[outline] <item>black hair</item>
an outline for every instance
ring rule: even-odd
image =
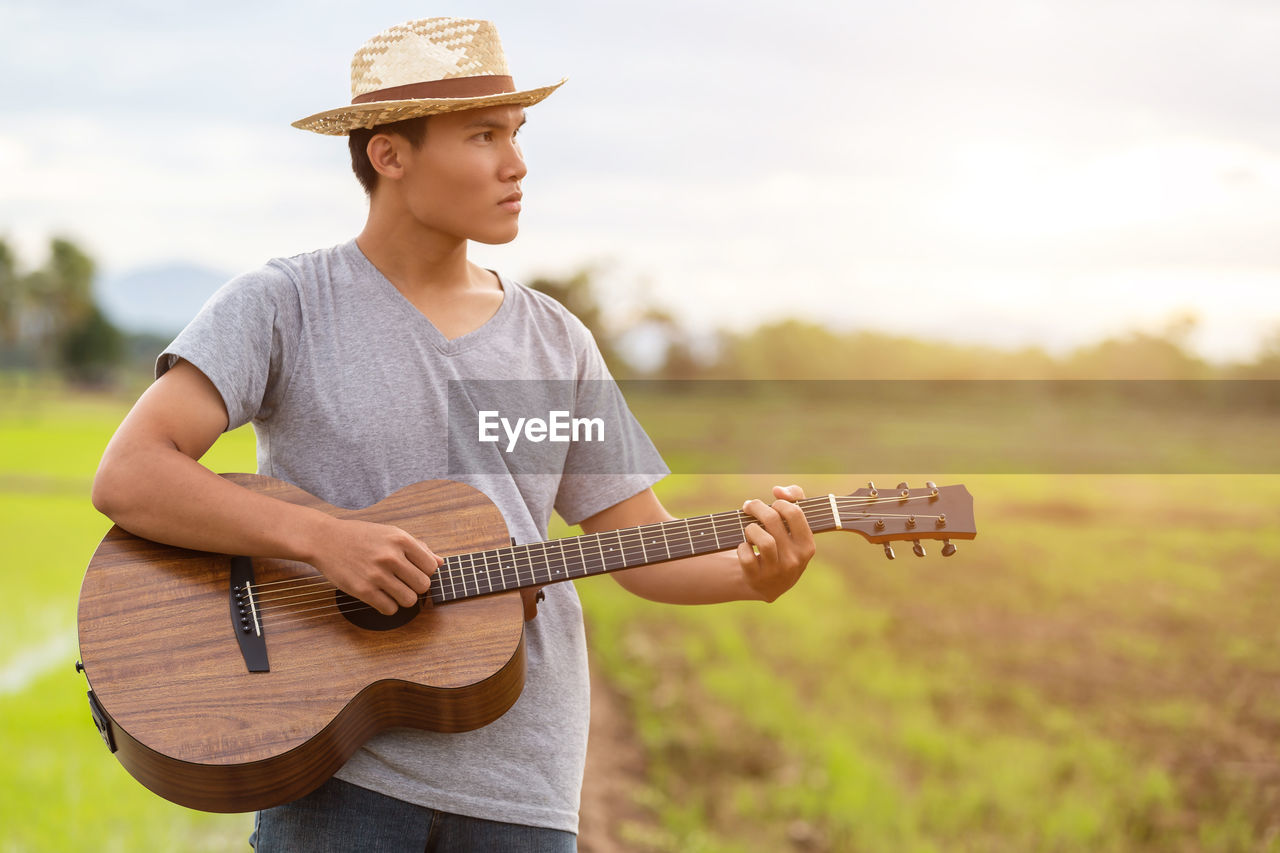
[[[356,128],[349,132],[349,146],[353,171],[367,195],[371,196],[377,184],[378,174],[370,161],[367,151],[368,144],[372,137],[380,133],[392,133],[403,137],[415,148],[421,145],[426,135],[427,115],[368,128]]]

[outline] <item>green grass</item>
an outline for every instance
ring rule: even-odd
[[[1280,502],[1280,484],[1267,477],[965,478],[977,498],[979,537],[950,560],[901,558],[891,564],[855,536],[826,535],[803,584],[771,607],[745,604],[682,610],[645,604],[606,584],[582,585],[594,653],[606,672],[621,673],[651,764],[647,803],[666,828],[665,850],[779,850],[800,843],[831,850],[1275,850],[1280,708],[1273,695],[1280,586],[1273,580],[1280,535],[1271,509]],[[760,478],[719,478],[724,506],[765,489]],[[705,511],[704,495],[677,488],[671,502],[682,512]],[[853,486],[823,481],[811,493]]]
[[[130,403],[103,397],[71,397],[48,391],[9,396],[0,410],[0,538],[5,587],[12,605],[0,625],[0,665],[6,673],[30,672],[35,678],[22,689],[0,688],[0,851],[224,850],[245,848],[252,817],[201,814],[166,802],[141,787],[111,757],[88,716],[84,678],[75,672],[75,607],[84,567],[110,524],[88,502],[92,475],[103,449]],[[225,437],[208,457],[219,470],[253,470],[253,435],[242,430]]]
[[[638,797],[658,826],[623,828],[639,849],[686,851],[866,850],[1280,850],[1280,699],[1275,692],[1280,566],[1280,481],[1267,476],[1008,476],[959,476],[975,496],[979,536],[951,559],[916,559],[903,547],[892,564],[855,534],[825,534],[807,578],[778,603],[676,609],[642,602],[606,580],[580,583],[593,655],[602,673],[624,694],[648,762]],[[24,661],[40,673],[22,689],[0,693],[0,850],[243,849],[250,817],[205,815],[169,804],[143,789],[108,755],[88,717],[82,677],[73,672],[75,602],[83,568],[109,524],[88,503],[88,489],[98,457],[129,402],[30,392],[0,408],[0,545],[10,608],[0,626],[0,663],[7,674]],[[774,478],[676,476],[659,487],[670,509],[685,514],[726,509],[767,491]],[[208,461],[216,470],[253,470],[252,436],[242,431],[221,440]],[[850,491],[870,477],[886,484],[924,476],[798,477],[810,494]],[[1262,430],[1248,440],[1267,444],[1272,434]]]

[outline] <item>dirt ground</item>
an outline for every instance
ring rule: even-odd
[[[579,850],[583,853],[633,853],[637,849],[635,841],[627,842],[626,836],[635,837],[642,828],[656,826],[656,820],[636,804],[634,793],[643,781],[645,770],[643,751],[635,737],[623,700],[593,667],[591,682],[591,713],[588,749],[580,815]]]

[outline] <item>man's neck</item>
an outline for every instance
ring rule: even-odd
[[[399,289],[408,297],[470,289],[473,285],[473,277],[467,257],[467,241],[408,227],[379,225],[372,214],[356,241],[363,254]]]
[[[476,329],[493,316],[503,301],[502,286],[495,275],[470,263],[467,258],[467,241],[424,228],[410,217],[379,217],[373,205],[364,230],[355,240],[360,251],[404,297],[428,318],[450,340]]]

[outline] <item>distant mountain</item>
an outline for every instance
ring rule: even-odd
[[[231,277],[227,273],[193,264],[176,262],[138,268],[114,275],[101,277],[95,284],[95,291],[102,309],[120,328],[133,332],[146,332],[171,335],[184,327],[214,292]]]

